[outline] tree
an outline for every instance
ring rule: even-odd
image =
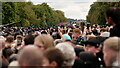
[[[56,17],[56,21],[59,23],[68,21],[66,20],[68,19],[64,16],[64,12],[63,12],[59,10],[55,10],[55,12],[54,12]]]
[[[32,25],[37,26],[43,26],[41,27],[46,26],[50,26],[55,25],[61,22],[65,22],[67,20],[65,16],[64,17],[64,12],[63,12],[59,10],[54,10],[48,5],[46,4],[48,3],[44,3],[37,5],[35,5],[31,2],[3,2],[2,5],[3,3],[2,8],[3,9],[2,12],[3,12],[2,15],[2,17],[3,15],[2,20],[4,24],[15,22],[17,21],[21,21],[21,22],[23,26],[28,26]]]
[[[9,2],[3,2],[2,5],[2,20],[3,24],[5,24],[15,22],[19,19],[19,16],[17,15],[16,4],[17,3]]]
[[[87,22],[90,22],[92,24],[105,24],[106,21],[105,18],[104,14],[106,10],[110,7],[120,7],[120,2],[94,2],[90,7],[90,9],[86,18],[87,18]]]
[[[37,14],[37,17],[40,21],[41,26],[50,26],[58,24],[58,23],[67,21],[66,17],[64,16],[64,12],[63,12],[59,10],[54,10],[48,5],[46,4],[48,3],[41,3],[43,4],[35,5],[34,4],[33,11],[34,9],[36,16]]]

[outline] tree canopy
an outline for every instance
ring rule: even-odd
[[[94,2],[90,7],[90,9],[87,16],[87,22],[88,22],[92,24],[102,24],[102,25],[106,23],[105,17],[104,14],[106,10],[110,7],[120,7],[120,2]]]
[[[64,12],[63,12],[59,10],[55,10],[50,7],[47,3],[43,3],[41,4],[35,5],[31,2],[3,2],[2,5],[2,24],[6,24],[14,22],[21,21],[23,27],[24,26],[28,26],[32,25],[37,26],[50,26],[55,25],[62,22],[66,22],[67,20],[68,19],[64,16]]]

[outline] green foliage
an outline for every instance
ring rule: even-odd
[[[17,21],[19,17],[18,16],[16,13],[17,13],[16,8],[16,4],[11,2],[5,2],[3,3],[2,4],[2,14],[3,18],[2,16],[3,25],[4,24]]]
[[[68,20],[66,19],[63,12],[59,10],[58,12],[58,10],[54,10],[48,5],[46,4],[48,3],[41,3],[43,4],[35,5],[33,8],[34,12],[35,10],[35,14],[36,14],[38,19],[40,20],[41,26],[45,25],[46,26],[51,26],[57,24],[61,22],[64,22]]]
[[[33,5],[33,3],[31,2],[3,2],[2,5],[2,13],[3,11],[2,16],[3,16],[2,18],[3,24],[12,23],[12,22],[21,21],[23,26],[28,26],[32,24],[32,25],[37,26],[50,26],[55,25],[59,23],[67,21],[66,17],[65,17],[63,12],[59,10],[54,10],[48,5],[46,4],[48,3],[44,3],[37,5]]]
[[[106,21],[105,18],[104,14],[106,10],[110,7],[120,7],[120,2],[95,2],[89,7],[91,7],[87,16],[87,22],[90,22],[92,24],[105,24]]]
[[[31,24],[30,23],[26,18],[23,22],[25,22],[23,24],[25,27]]]
[[[56,10],[54,13],[56,17],[56,22],[60,22],[67,21],[67,18],[65,18],[64,14],[65,13],[59,10]]]

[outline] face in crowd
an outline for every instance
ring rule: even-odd
[[[116,37],[112,37],[108,38],[108,39],[104,41],[103,51],[104,55],[104,59],[106,66],[114,66],[114,62],[118,61],[118,59],[117,59],[119,56],[120,47],[119,42],[120,42],[120,38]]]
[[[53,38],[49,35],[45,34],[41,34],[43,35],[40,35],[35,38],[34,45],[35,45],[40,48],[41,51],[44,51],[48,48],[50,48],[54,47],[54,42]]]
[[[93,46],[93,45],[88,44],[84,46],[84,50],[87,52],[91,52],[94,53],[95,56],[97,52],[98,53],[100,50],[100,48],[98,47]]]
[[[72,35],[74,40],[76,40],[81,34],[82,33],[80,29],[76,28],[77,29],[73,29],[73,34]]]

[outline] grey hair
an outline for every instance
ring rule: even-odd
[[[60,43],[55,46],[56,48],[60,49],[65,56],[66,59],[64,63],[65,66],[73,66],[75,59],[75,55],[76,57],[75,52],[73,46],[68,43],[64,42],[65,43]]]
[[[63,42],[64,41],[60,39],[56,39],[54,42],[54,45],[56,45]]]

